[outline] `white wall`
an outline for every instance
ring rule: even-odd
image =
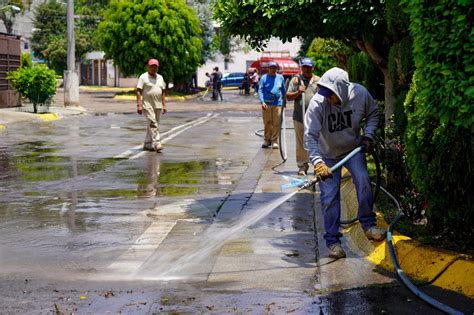
[[[204,86],[205,81],[208,79],[205,75],[206,72],[211,73],[213,68],[217,66],[222,73],[231,72],[245,72],[247,69],[247,62],[257,60],[261,57],[262,53],[255,50],[245,51],[242,50],[232,53],[232,60],[228,64],[228,70],[225,69],[224,56],[219,54],[214,61],[209,60],[202,66],[198,70],[198,86]],[[296,37],[290,42],[284,43],[277,38],[271,38],[264,51],[289,51],[291,57],[296,57],[300,49],[301,43]]]

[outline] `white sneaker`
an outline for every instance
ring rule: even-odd
[[[279,149],[279,147],[278,142],[277,144],[276,142],[272,144],[272,149]]]

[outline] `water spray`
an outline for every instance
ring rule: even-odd
[[[304,189],[308,189],[313,186],[318,182],[320,181],[320,178],[316,176],[310,178],[306,177],[300,180],[289,180],[293,181],[289,184],[281,185],[281,189],[284,190],[291,187],[299,187],[298,191],[300,191]],[[341,167],[356,154],[362,150],[362,146],[358,146],[360,147],[357,147],[352,151],[345,157],[340,161],[332,167],[330,169],[332,173]]]

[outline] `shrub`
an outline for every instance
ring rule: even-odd
[[[56,75],[54,71],[49,69],[43,65],[39,65],[32,67],[21,67],[12,72],[8,73],[7,78],[14,89],[33,104],[34,112],[37,113],[37,106],[49,104],[56,91]]]
[[[473,246],[474,240],[474,212],[472,208],[473,196],[472,192],[474,97],[474,43],[472,39],[472,24],[470,20],[474,9],[469,1],[439,0],[430,2],[403,0],[411,19],[410,28],[413,38],[415,64],[417,69],[412,86],[405,103],[407,115],[407,127],[406,138],[408,157],[408,164],[413,182],[418,190],[427,198],[428,206],[427,213],[429,226],[432,232],[439,233],[458,241],[459,245]]]
[[[29,53],[22,53],[21,58],[21,63],[20,67],[25,68],[31,68],[33,66],[31,56]]]
[[[328,70],[335,66],[347,69],[347,59],[352,52],[351,48],[340,41],[330,38],[314,38],[306,54],[308,58],[309,57],[313,60],[314,64],[314,71],[319,75],[321,75]]]

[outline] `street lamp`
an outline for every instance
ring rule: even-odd
[[[5,11],[7,11],[9,9],[13,12],[19,13],[20,11],[21,13],[21,8],[17,7],[19,6],[11,5],[7,5],[0,7],[0,12]]]

